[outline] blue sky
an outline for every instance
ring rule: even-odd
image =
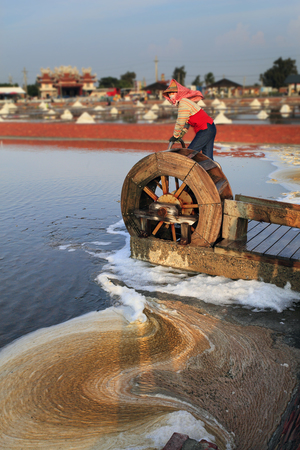
[[[145,78],[147,85],[155,81],[155,69],[154,58],[158,57],[158,74],[164,73],[167,80],[171,78],[174,68],[184,65],[187,73],[186,84],[190,84],[198,74],[203,81],[205,73],[212,72],[217,80],[224,76],[239,83],[253,84],[259,80],[259,74],[270,68],[278,57],[295,59],[300,73],[300,0],[274,1],[216,0],[212,2],[197,0],[56,0],[0,0],[0,82],[8,82],[9,74],[19,85],[23,83],[23,67],[28,71],[28,84],[34,83],[41,67],[53,69],[61,65],[76,66],[80,71],[82,67],[91,67],[98,79],[107,76],[118,77],[128,71],[134,71],[140,81]]]

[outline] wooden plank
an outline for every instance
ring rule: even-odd
[[[151,155],[147,156],[139,161],[133,166],[128,175],[134,183],[140,186],[144,186],[148,184],[149,181],[156,177],[160,175],[157,163],[157,158],[155,153]]]
[[[198,204],[203,204],[220,203],[220,197],[216,187],[213,181],[204,169],[196,163],[195,164],[189,173],[184,181],[192,190],[197,199]]]
[[[223,216],[222,233],[222,237],[226,239],[237,240],[235,239],[240,239],[245,236],[247,235],[247,227],[248,223],[247,219],[244,219],[225,215]]]
[[[258,222],[256,226],[249,231],[248,231],[246,239],[237,240],[225,239],[220,242],[216,245],[218,247],[235,249],[239,251],[244,251],[244,247],[246,243],[256,236],[258,236],[263,230],[269,226],[269,224],[267,223],[262,223]]]
[[[221,204],[214,204],[210,205],[199,205],[199,217],[198,224],[196,229],[199,234],[210,243],[215,243],[215,242],[220,234],[221,229],[222,215],[222,208]]]
[[[295,234],[294,238],[290,241],[290,243],[277,255],[280,257],[291,258],[295,251],[295,249],[299,248],[300,244],[300,231],[298,230],[297,229],[298,233],[297,232],[293,230]]]
[[[199,152],[197,150],[193,150],[192,152],[191,150],[191,153],[187,155],[188,158],[193,159],[195,155],[196,156]]]
[[[282,207],[268,206],[259,205],[232,200],[224,200],[224,213],[231,216],[238,217],[271,223],[290,226],[300,228],[300,211],[289,208]]]
[[[252,239],[245,243],[245,251],[254,251],[258,245],[259,246],[261,244],[270,237],[271,234],[279,228],[279,225],[275,224],[268,224],[268,226],[258,234],[252,238]]]
[[[219,193],[220,196],[224,191],[228,185],[228,180],[226,179],[222,179],[220,180],[216,183],[216,187]]]
[[[247,226],[248,231],[252,229],[253,227],[257,226],[257,225],[259,222],[253,220],[249,220],[248,223],[248,228]]]
[[[182,224],[181,225],[181,235],[180,244],[182,245],[186,245],[190,243],[191,241],[191,228],[188,224],[184,223]]]
[[[295,260],[300,262],[300,249],[299,247],[296,251],[291,257],[292,260]]]
[[[269,238],[264,241],[255,248],[254,251],[258,253],[264,253],[273,245],[283,236],[285,235],[290,228],[290,227],[285,226],[281,225],[269,236]]]
[[[167,175],[175,177],[185,182],[185,178],[194,165],[198,164],[194,161],[188,158],[179,154],[166,152],[160,152],[156,153],[157,159],[157,164],[161,175]]]
[[[276,256],[282,252],[283,250],[290,242],[295,236],[295,229],[291,228],[289,228],[289,230],[275,243],[263,254],[268,255],[274,255]]]
[[[247,196],[240,194],[235,195],[235,201],[241,201],[246,203],[250,203],[258,205],[283,208],[297,210],[295,211],[300,211],[300,205],[283,202],[276,201],[253,197]]]
[[[198,158],[194,158],[194,160],[196,160],[200,166],[204,168],[207,172],[208,171],[212,169],[216,168],[216,164],[211,160],[209,159],[201,161],[197,161]]]

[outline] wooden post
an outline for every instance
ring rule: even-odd
[[[140,219],[141,223],[141,230],[140,237],[148,237],[151,233],[149,220],[146,218],[141,217]]]
[[[191,243],[191,229],[189,224],[187,223],[182,223],[181,226],[181,234],[180,245],[186,245]]]

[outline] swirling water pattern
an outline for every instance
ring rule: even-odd
[[[5,198],[1,223],[4,244],[1,249],[3,276],[1,306],[2,345],[25,334],[0,352],[0,449],[161,449],[174,431],[186,433],[196,439],[207,437],[221,448],[264,448],[288,402],[296,381],[299,352],[285,344],[268,329],[252,326],[242,326],[212,317],[201,304],[185,301],[186,283],[194,281],[189,290],[201,291],[200,279],[164,268],[160,271],[140,262],[130,266],[128,244],[124,245],[124,230],[108,227],[119,220],[119,193],[124,176],[140,155],[59,151],[5,149],[1,187]],[[288,291],[277,294],[280,307],[293,307],[293,296],[283,303]],[[222,296],[225,284],[215,279],[214,297]],[[181,282],[182,301],[172,299],[176,285]],[[166,293],[163,299],[155,299],[155,289]],[[139,293],[142,282],[148,293]],[[204,278],[203,288],[209,286],[208,278]],[[234,298],[233,289],[226,300]],[[121,279],[128,287],[117,284]]]

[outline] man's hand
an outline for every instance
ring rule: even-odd
[[[171,143],[173,143],[179,140],[180,139],[173,136],[169,139],[170,144]]]

